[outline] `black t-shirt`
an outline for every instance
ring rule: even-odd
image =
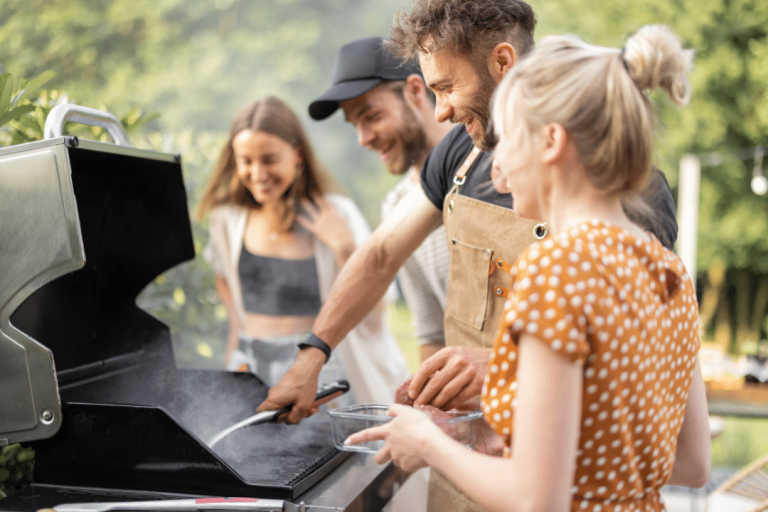
[[[463,125],[457,125],[430,152],[421,171],[421,183],[426,196],[438,209],[442,210],[444,199],[453,186],[454,176],[472,149],[473,143]],[[647,212],[627,212],[628,216],[636,223],[648,231],[652,232],[667,248],[672,249],[677,237],[678,228],[676,218],[676,209],[666,177],[661,171],[654,167],[650,184],[643,193],[642,197],[649,207]],[[500,194],[493,187],[490,177],[492,161],[492,152],[481,152],[471,167],[464,184],[460,188],[460,194],[512,209],[512,198],[510,194]]]
[[[442,210],[444,198],[452,188],[454,176],[473,148],[473,142],[463,125],[459,124],[450,131],[432,150],[426,160],[421,172],[421,179],[422,187],[426,195],[437,208]],[[511,194],[500,194],[493,187],[490,176],[492,161],[492,152],[481,152],[472,165],[464,183],[460,188],[460,194],[512,209],[512,199]]]

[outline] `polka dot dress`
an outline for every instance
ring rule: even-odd
[[[500,327],[483,389],[483,404],[486,420],[510,445],[514,427],[518,338],[524,331],[534,336],[571,361],[583,365],[583,406],[573,494],[573,510],[606,511],[664,510],[659,490],[669,478],[699,344],[698,309],[692,284],[680,260],[653,237],[651,241],[637,239],[627,231],[599,221],[585,222],[529,247],[516,262],[512,272],[513,285]]]

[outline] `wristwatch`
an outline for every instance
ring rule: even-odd
[[[331,349],[328,344],[327,344],[312,332],[308,331],[301,339],[298,345],[300,350],[307,347],[312,347],[316,348],[320,350],[325,354],[326,358],[326,364],[329,359],[331,354]]]

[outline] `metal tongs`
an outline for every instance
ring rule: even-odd
[[[316,505],[296,504],[281,500],[248,498],[201,498],[195,499],[113,502],[78,503],[72,503],[57,505],[51,509],[42,509],[37,512],[97,512],[120,511],[203,511],[207,510],[240,511],[298,512],[307,512],[327,510],[340,510],[335,508]]]
[[[279,410],[273,410],[263,411],[241,421],[216,434],[211,440],[207,442],[208,446],[212,447],[222,439],[226,437],[233,432],[247,426],[277,421],[280,416],[287,413],[291,410],[292,405],[288,405]],[[349,390],[349,383],[345,380],[338,380],[324,385],[319,389],[315,398],[315,404],[319,405],[345,393]]]

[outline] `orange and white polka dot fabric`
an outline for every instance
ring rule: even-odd
[[[699,345],[698,308],[692,284],[681,261],[653,236],[651,241],[638,239],[625,230],[597,221],[580,224],[528,248],[517,261],[512,271],[513,284],[497,337],[483,389],[483,404],[486,421],[511,444],[514,427],[518,338],[525,331],[549,345],[553,351],[583,366],[581,429],[573,489],[573,510],[625,512],[639,510],[665,510],[659,492],[670,475]]]

